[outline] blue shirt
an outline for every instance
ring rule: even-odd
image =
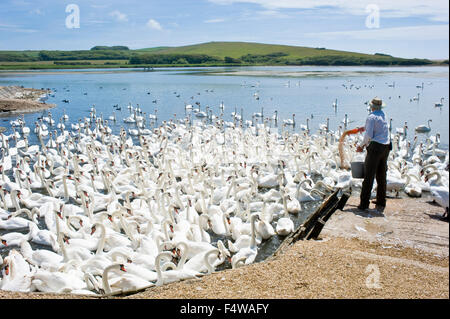
[[[366,121],[365,128],[365,133],[362,145],[368,145],[372,141],[378,142],[378,143],[387,145],[390,141],[389,140],[389,135],[388,124],[385,118],[384,112],[380,110],[376,110],[370,113]]]

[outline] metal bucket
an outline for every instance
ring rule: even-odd
[[[364,178],[364,162],[353,162],[349,163],[351,164],[352,177],[355,178]]]

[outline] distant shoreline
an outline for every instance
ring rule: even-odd
[[[407,68],[414,67],[449,67],[449,64],[437,63],[422,65],[384,65],[366,64],[344,65],[333,65],[311,64],[294,65],[266,64],[232,64],[228,63],[200,64],[179,64],[175,65],[171,64],[145,65],[138,65],[122,64],[105,66],[100,64],[84,65],[56,65],[48,64],[26,65],[5,65],[0,63],[0,74],[12,71],[28,71],[61,70],[71,70],[96,69],[100,70],[121,69],[145,69],[150,68],[154,69],[163,68],[172,68],[203,67],[207,68],[208,67],[380,67],[384,68],[397,67],[403,67]]]
[[[119,67],[96,67],[48,69],[22,69],[0,70],[0,78],[3,76],[16,75],[47,74],[49,75],[77,73],[86,74],[101,74],[135,72],[151,72],[160,71],[163,69],[174,69],[199,68],[230,67],[236,68],[255,67],[276,67],[289,69],[290,68],[315,67],[329,67],[350,68],[355,67],[366,68],[379,68],[383,69],[398,68],[409,69],[413,67],[415,68],[430,67],[448,67],[448,65],[436,65],[405,66],[398,65],[386,66],[363,65],[347,66],[341,66],[337,65],[333,66],[315,65],[303,65],[299,66],[289,65],[227,65],[187,65],[183,66],[165,65],[152,66],[152,70],[144,70],[148,67],[137,66]],[[249,75],[251,76],[253,71],[239,70],[238,71],[226,72],[213,72],[210,74],[219,75]],[[255,76],[261,76],[265,74],[255,74]],[[281,76],[290,76],[285,74],[278,74]],[[309,72],[316,72],[310,70]],[[269,76],[274,74],[268,74]]]

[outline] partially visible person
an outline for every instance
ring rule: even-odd
[[[371,112],[366,120],[365,127],[365,132],[363,142],[357,146],[357,152],[363,152],[365,146],[367,153],[364,164],[364,176],[358,209],[365,210],[369,208],[370,200],[374,179],[377,181],[376,208],[380,212],[384,211],[386,204],[386,184],[387,162],[389,154],[391,148],[388,125],[384,112],[382,110],[384,104],[380,98],[375,97],[370,103]]]

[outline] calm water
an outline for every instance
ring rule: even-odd
[[[98,117],[102,114],[106,120],[112,113],[116,104],[122,107],[122,111],[116,111],[117,123],[113,128],[117,132],[121,126],[132,127],[121,120],[129,115],[127,104],[138,105],[148,115],[157,112],[159,122],[172,118],[176,114],[177,118],[185,116],[185,103],[196,106],[195,102],[199,102],[202,110],[207,106],[218,116],[220,102],[225,104],[224,118],[231,121],[231,113],[236,111],[250,121],[254,112],[263,112],[265,117],[271,117],[278,109],[279,123],[295,114],[296,130],[310,118],[310,129],[314,132],[329,118],[330,130],[336,130],[347,113],[350,122],[349,128],[364,125],[367,112],[365,102],[378,95],[388,104],[384,111],[388,118],[392,118],[393,128],[402,127],[406,120],[409,128],[408,135],[411,140],[416,126],[427,123],[428,118],[432,120],[430,134],[441,133],[441,147],[448,148],[449,140],[449,69],[445,67],[390,68],[364,67],[246,67],[242,68],[201,68],[157,69],[151,72],[144,72],[140,70],[120,70],[106,71],[102,70],[25,72],[11,73],[0,73],[0,85],[22,85],[26,87],[54,89],[54,97],[50,97],[47,103],[57,104],[56,108],[50,110],[57,123],[65,110],[69,117],[69,123],[89,115],[90,108],[95,105]],[[34,129],[34,121],[43,113],[25,114],[26,125]],[[0,125],[8,128],[7,134],[11,133],[9,122],[18,116],[0,118]],[[442,97],[444,98],[443,107],[435,107]],[[331,107],[337,98],[338,109]],[[71,102],[63,103],[64,98]],[[410,100],[418,96],[418,100]],[[255,98],[257,92],[259,99]]]

